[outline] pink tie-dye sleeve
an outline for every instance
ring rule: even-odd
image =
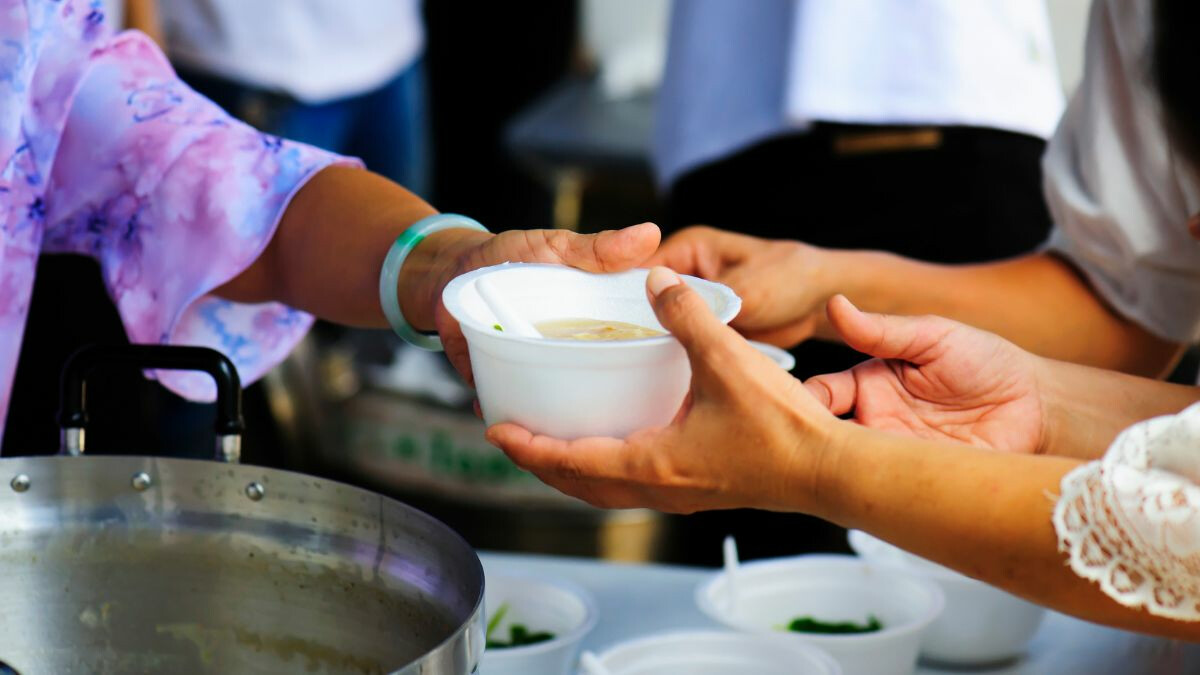
[[[179,81],[155,45],[139,33],[126,33],[92,55],[93,63],[73,100],[47,192],[44,251],[82,253],[99,259],[107,286],[132,342],[202,345],[222,350],[235,362],[244,382],[252,382],[280,361],[311,326],[311,316],[278,304],[247,305],[216,298],[210,292],[246,269],[266,247],[292,195],[317,171],[332,164],[355,161],[266,135],[237,121]],[[211,382],[196,373],[158,373],[164,385],[189,398],[204,400],[213,397]]]

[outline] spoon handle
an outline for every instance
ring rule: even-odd
[[[586,675],[612,675],[612,673],[600,660],[593,652],[586,650],[580,654],[580,666]]]
[[[496,318],[501,329],[508,334],[523,337],[542,338],[542,334],[528,321],[524,317],[517,313],[513,309],[487,276],[481,276],[475,283],[477,292]]]
[[[731,535],[725,538],[723,542],[723,549],[724,567],[726,579],[726,586],[728,590],[727,599],[729,613],[735,612],[737,600],[737,569],[739,565],[738,553],[735,538]]]

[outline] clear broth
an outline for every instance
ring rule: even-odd
[[[590,341],[610,341],[643,339],[665,335],[663,331],[649,328],[626,322],[580,318],[569,318],[541,322],[534,325],[545,338]]]

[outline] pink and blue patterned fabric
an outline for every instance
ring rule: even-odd
[[[257,132],[183,85],[153,42],[137,32],[114,35],[107,30],[100,0],[0,0],[0,253],[0,428],[2,432],[31,296],[37,257],[45,252],[90,255],[100,262],[104,280],[132,342],[213,346],[230,356],[245,382],[252,382],[281,360],[310,327],[312,316],[278,304],[241,305],[211,295],[212,290],[238,275],[257,258],[268,243],[291,196],[318,170],[335,163],[356,164],[352,160]],[[157,373],[161,383],[185,397],[204,401],[214,397],[211,381],[200,374]]]

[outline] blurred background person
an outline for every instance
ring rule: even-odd
[[[750,3],[691,0],[674,2],[653,144],[654,169],[667,204],[668,232],[698,223],[768,238],[787,238],[836,249],[881,249],[923,260],[952,263],[994,260],[1028,252],[1046,240],[1052,222],[1042,195],[1040,158],[1065,104],[1044,0],[761,0]],[[717,512],[681,518],[679,547],[710,551],[713,563],[723,535],[733,533],[749,557],[845,547],[842,531],[812,518],[757,513]],[[843,345],[773,335],[797,357],[796,376],[803,378],[848,367],[866,358]]]
[[[665,193],[672,227],[705,224],[763,237],[796,239],[825,247],[882,249],[925,260],[954,263],[1004,258],[1029,251],[1045,240],[1051,224],[1041,191],[1040,157],[1065,105],[1044,0],[986,0],[968,3],[945,0],[766,0],[752,3],[691,0],[674,4],[653,149],[657,177]],[[848,365],[849,352],[815,344],[797,348],[799,377]]]
[[[423,60],[425,37],[420,0],[357,0],[351,4],[334,0],[305,0],[298,2],[248,2],[244,0],[127,0],[127,23],[160,40],[181,77],[196,90],[260,130],[359,157],[374,170],[427,197],[429,190],[428,130]]]

